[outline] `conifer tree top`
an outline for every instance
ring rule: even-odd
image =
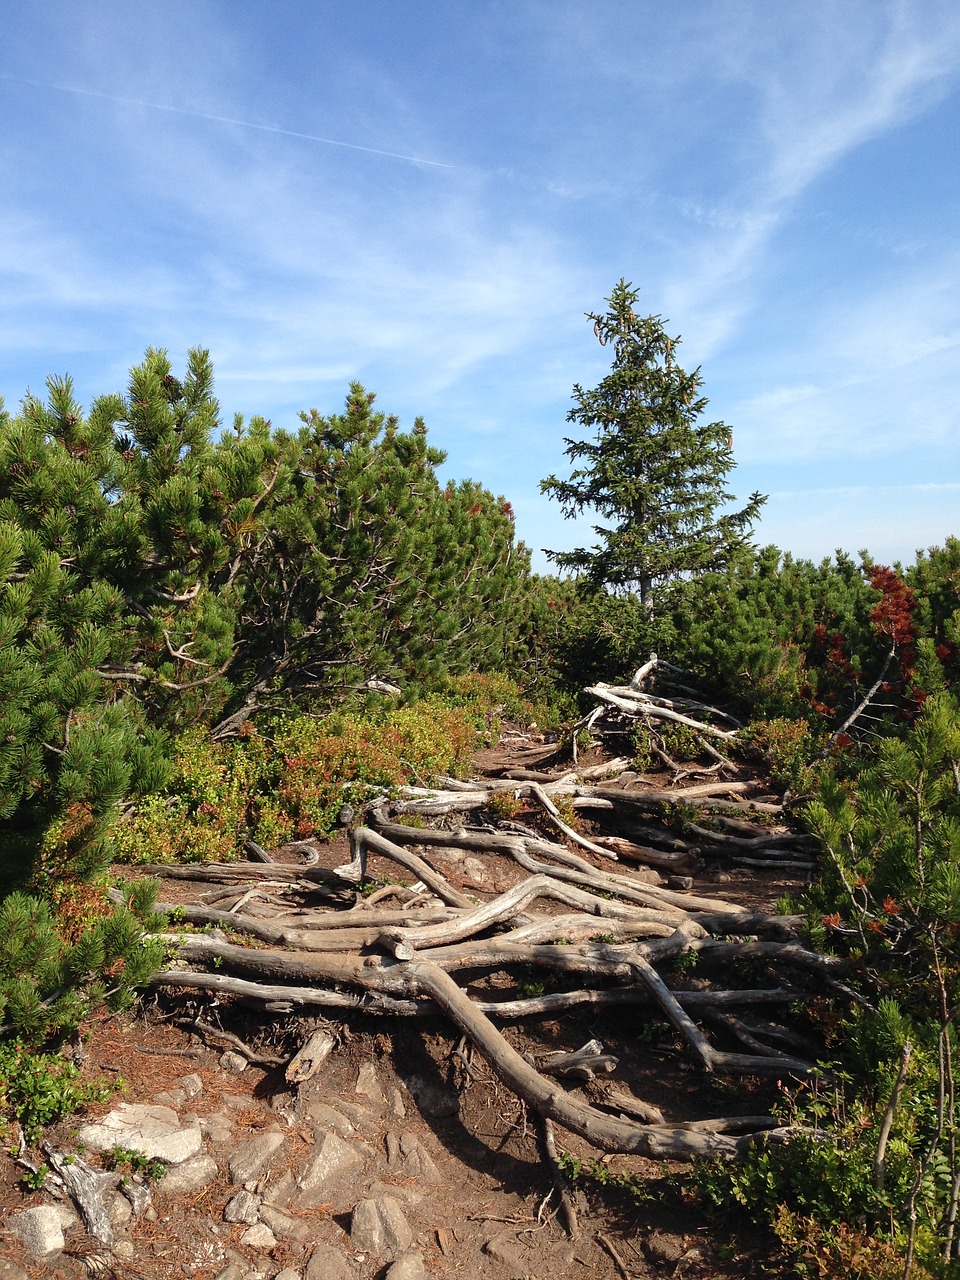
[[[593,440],[566,439],[566,455],[576,466],[567,479],[550,476],[541,483],[541,491],[557,499],[568,519],[585,511],[595,512],[602,522],[594,526],[599,544],[566,552],[546,552],[559,567],[585,575],[595,586],[607,586],[619,592],[636,592],[649,605],[656,583],[718,568],[743,544],[765,498],[756,492],[741,511],[723,512],[732,497],[725,479],[734,466],[731,430],[722,422],[703,422],[708,401],[702,394],[700,368],[688,374],[675,360],[680,339],[668,336],[658,315],[638,316],[634,308],[639,293],[622,278],[613,290],[605,314],[588,314],[599,342],[613,352],[612,370],[594,390],[575,385],[567,421],[594,431]]]

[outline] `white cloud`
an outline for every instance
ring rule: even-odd
[[[679,212],[687,221],[672,277],[665,291],[665,313],[682,319],[686,334],[696,342],[698,359],[707,358],[738,335],[757,303],[777,235],[790,224],[792,210],[810,186],[863,144],[910,121],[954,88],[960,73],[960,13],[937,4],[837,4],[832,1],[779,11],[779,22],[759,25],[754,5],[727,5],[693,55],[699,66],[707,67],[710,51],[724,50],[723,76],[732,83],[747,86],[756,96],[755,115],[739,120],[729,158],[731,169],[724,200],[687,196],[678,201]],[[691,221],[701,234],[689,235]]]
[[[940,456],[941,465],[950,465],[960,449],[956,428],[956,388],[960,380],[960,257],[952,256],[936,261],[936,272],[914,269],[848,299],[830,298],[825,314],[813,315],[803,349],[784,349],[775,355],[777,368],[758,368],[755,377],[763,389],[731,406],[727,414],[736,427],[738,453],[746,460],[869,458],[895,466],[900,456]],[[820,381],[780,381],[781,366],[800,363],[819,374]],[[788,378],[797,368],[786,369]]]
[[[787,548],[797,556],[818,560],[839,548],[853,554],[866,548],[877,562],[912,562],[916,551],[942,545],[948,536],[960,534],[960,522],[957,517],[957,494],[960,484],[930,485],[845,486],[807,489],[772,494],[764,510],[755,540]]]
[[[908,456],[942,471],[960,462],[954,409],[960,364],[960,259],[946,212],[935,230],[850,197],[847,160],[870,168],[869,142],[886,142],[953,92],[960,63],[960,11],[941,0],[819,0],[771,7],[765,0],[693,0],[668,12],[624,0],[586,7],[575,0],[480,5],[438,24],[427,11],[398,15],[385,0],[360,7],[199,6],[180,0],[80,7],[53,0],[48,8],[21,7],[18,39],[5,48],[5,72],[82,91],[56,94],[0,83],[10,125],[0,143],[8,200],[0,232],[1,340],[10,368],[81,370],[92,392],[118,386],[147,343],[167,346],[176,362],[194,342],[212,348],[224,411],[263,412],[286,425],[296,408],[338,409],[350,378],[361,377],[387,411],[424,413],[457,474],[469,469],[514,500],[528,542],[560,546],[583,538],[535,493],[539,476],[559,467],[571,384],[593,385],[610,367],[583,320],[621,274],[642,286],[641,301],[683,336],[686,363],[703,365],[713,411],[734,425],[738,456],[759,486],[783,494],[810,481],[807,462],[842,481],[861,479],[879,503],[877,467],[904,474]],[[867,498],[809,497],[823,513],[781,496],[783,545],[870,517]],[[373,152],[444,160],[456,169],[425,168]],[[826,202],[841,189],[849,202],[836,210]]]

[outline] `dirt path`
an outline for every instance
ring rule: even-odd
[[[24,1191],[12,1158],[0,1159],[0,1280],[55,1274],[67,1280],[91,1274],[188,1280],[372,1280],[485,1275],[494,1280],[676,1276],[728,1280],[757,1273],[755,1259],[735,1255],[673,1178],[676,1168],[637,1157],[604,1156],[583,1140],[557,1130],[557,1142],[574,1177],[569,1194],[579,1223],[574,1237],[564,1223],[535,1119],[440,1017],[395,1020],[354,1011],[331,1020],[265,1014],[208,999],[160,991],[134,1015],[100,1018],[87,1028],[77,1055],[86,1073],[123,1082],[111,1100],[50,1132],[51,1146],[67,1153],[94,1142],[89,1124],[126,1106],[165,1107],[196,1149],[150,1188],[150,1207],[132,1206],[120,1186],[107,1196],[116,1242],[105,1249],[62,1204],[65,1249],[37,1262],[10,1231],[11,1214],[56,1203],[48,1191]],[[770,1104],[770,1082],[703,1076],[668,1025],[647,1010],[567,1011],[508,1029],[507,1038],[523,1054],[574,1049],[594,1037],[618,1060],[614,1083],[678,1121],[707,1112],[757,1114]],[[717,863],[697,875],[696,892],[767,910],[798,882],[775,872],[732,870]],[[444,864],[444,871],[460,889],[484,896],[505,891],[522,875],[514,863],[463,858]],[[318,1075],[298,1087],[287,1083],[282,1066],[312,1029],[328,1024],[336,1045]],[[478,774],[488,776],[512,767],[541,768],[550,748],[517,739],[476,759]],[[170,902],[195,902],[209,886],[166,878],[160,896]],[[334,867],[348,859],[344,837],[318,848],[319,866]],[[369,870],[388,879],[396,871],[373,858]]]

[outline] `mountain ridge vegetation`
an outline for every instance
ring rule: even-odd
[[[831,1101],[804,1079],[783,1089],[793,1141],[751,1145],[740,1160],[699,1170],[701,1192],[764,1221],[807,1275],[850,1273],[851,1239],[872,1264],[893,1246],[903,1275],[959,1274],[960,1104],[955,1079],[960,978],[960,541],[951,537],[904,568],[841,555],[817,565],[745,540],[760,499],[756,494],[718,554],[611,567],[604,552],[573,579],[533,574],[508,502],[475,482],[439,483],[441,456],[419,420],[406,432],[355,383],[340,414],[305,413],[295,433],[256,418],[223,431],[208,352],[192,350],[181,380],[164,352],[149,350],[124,391],[79,407],[68,379],[50,379],[46,401],[28,395],[17,415],[0,410],[0,798],[0,1016],[3,1034],[33,1052],[73,1032],[93,1001],[128,1001],[160,961],[150,886],[129,890],[119,906],[108,897],[110,863],[228,859],[357,824],[371,800],[461,772],[476,742],[504,717],[566,733],[571,749],[598,724],[584,687],[630,676],[651,651],[702,704],[740,719],[736,750],[768,767],[792,823],[816,838],[822,874],[790,914],[803,917],[802,944],[844,967],[847,996],[834,990],[821,1017]],[[656,719],[650,705],[616,740],[636,762],[723,771],[696,724]],[[826,1198],[812,1196],[846,1149],[858,1171]],[[718,484],[730,462],[727,436],[716,432],[697,445],[719,450]],[[546,487],[576,505],[592,498],[551,478]],[[674,370],[681,400],[688,376]]]

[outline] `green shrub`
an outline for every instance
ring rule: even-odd
[[[225,743],[212,743],[204,730],[198,728],[189,731],[174,743],[169,779],[164,789],[143,801],[117,825],[114,834],[115,855],[120,862],[145,863],[227,861],[239,857],[244,839],[252,824],[255,799],[270,779],[267,744],[256,733]]]
[[[33,1052],[18,1041],[0,1045],[0,1118],[18,1123],[27,1142],[36,1142],[43,1128],[94,1103],[105,1100],[118,1084],[101,1080],[93,1082],[83,1080],[78,1065],[55,1054]]]
[[[760,754],[769,772],[770,780],[776,785],[797,794],[808,794],[815,785],[815,779],[811,767],[822,745],[822,736],[815,733],[807,720],[781,717],[751,722],[741,740]]]
[[[105,1167],[112,1170],[129,1170],[133,1173],[138,1174],[150,1181],[160,1181],[167,1171],[167,1165],[163,1160],[151,1158],[140,1152],[120,1146],[114,1146],[104,1156]]]
[[[823,850],[821,879],[807,892],[807,936],[813,945],[845,956],[858,1003],[823,1000],[818,1014],[835,1059],[827,1088],[820,1082],[786,1097],[783,1120],[796,1128],[788,1142],[759,1144],[735,1165],[701,1167],[697,1179],[704,1197],[726,1211],[733,1207],[777,1233],[813,1276],[836,1274],[816,1267],[857,1261],[861,1274],[889,1275],[889,1248],[912,1254],[918,1267],[943,1276],[960,1274],[960,1247],[953,1221],[960,1182],[960,1100],[955,1065],[960,1059],[960,1039],[955,1025],[960,999],[960,710],[943,692],[927,701],[921,715],[905,735],[882,740],[854,775],[846,759],[832,760],[820,773],[817,792],[805,815]],[[879,1135],[888,1116],[891,1130],[879,1173]],[[795,738],[778,728],[773,740]]]
[[[229,860],[241,856],[247,836],[269,849],[292,839],[326,835],[336,827],[343,804],[361,805],[374,794],[409,784],[427,785],[442,775],[463,773],[477,746],[499,732],[500,718],[508,709],[526,708],[513,683],[500,676],[475,676],[448,680],[443,693],[434,693],[408,705],[367,712],[344,710],[321,717],[299,714],[278,716],[263,734],[251,728],[244,736],[226,743],[213,743],[198,730],[190,731],[176,743],[169,781],[163,791],[146,798],[116,826],[115,843],[118,860],[131,863]]]
[[[76,1030],[91,1007],[104,1001],[113,1007],[122,1007],[132,999],[135,990],[149,979],[162,962],[162,943],[146,940],[143,932],[159,923],[152,913],[156,892],[155,881],[128,886],[126,903],[114,906],[92,889],[84,901],[68,897],[61,922],[48,902],[18,891],[0,901],[0,1027],[33,1047]]]

